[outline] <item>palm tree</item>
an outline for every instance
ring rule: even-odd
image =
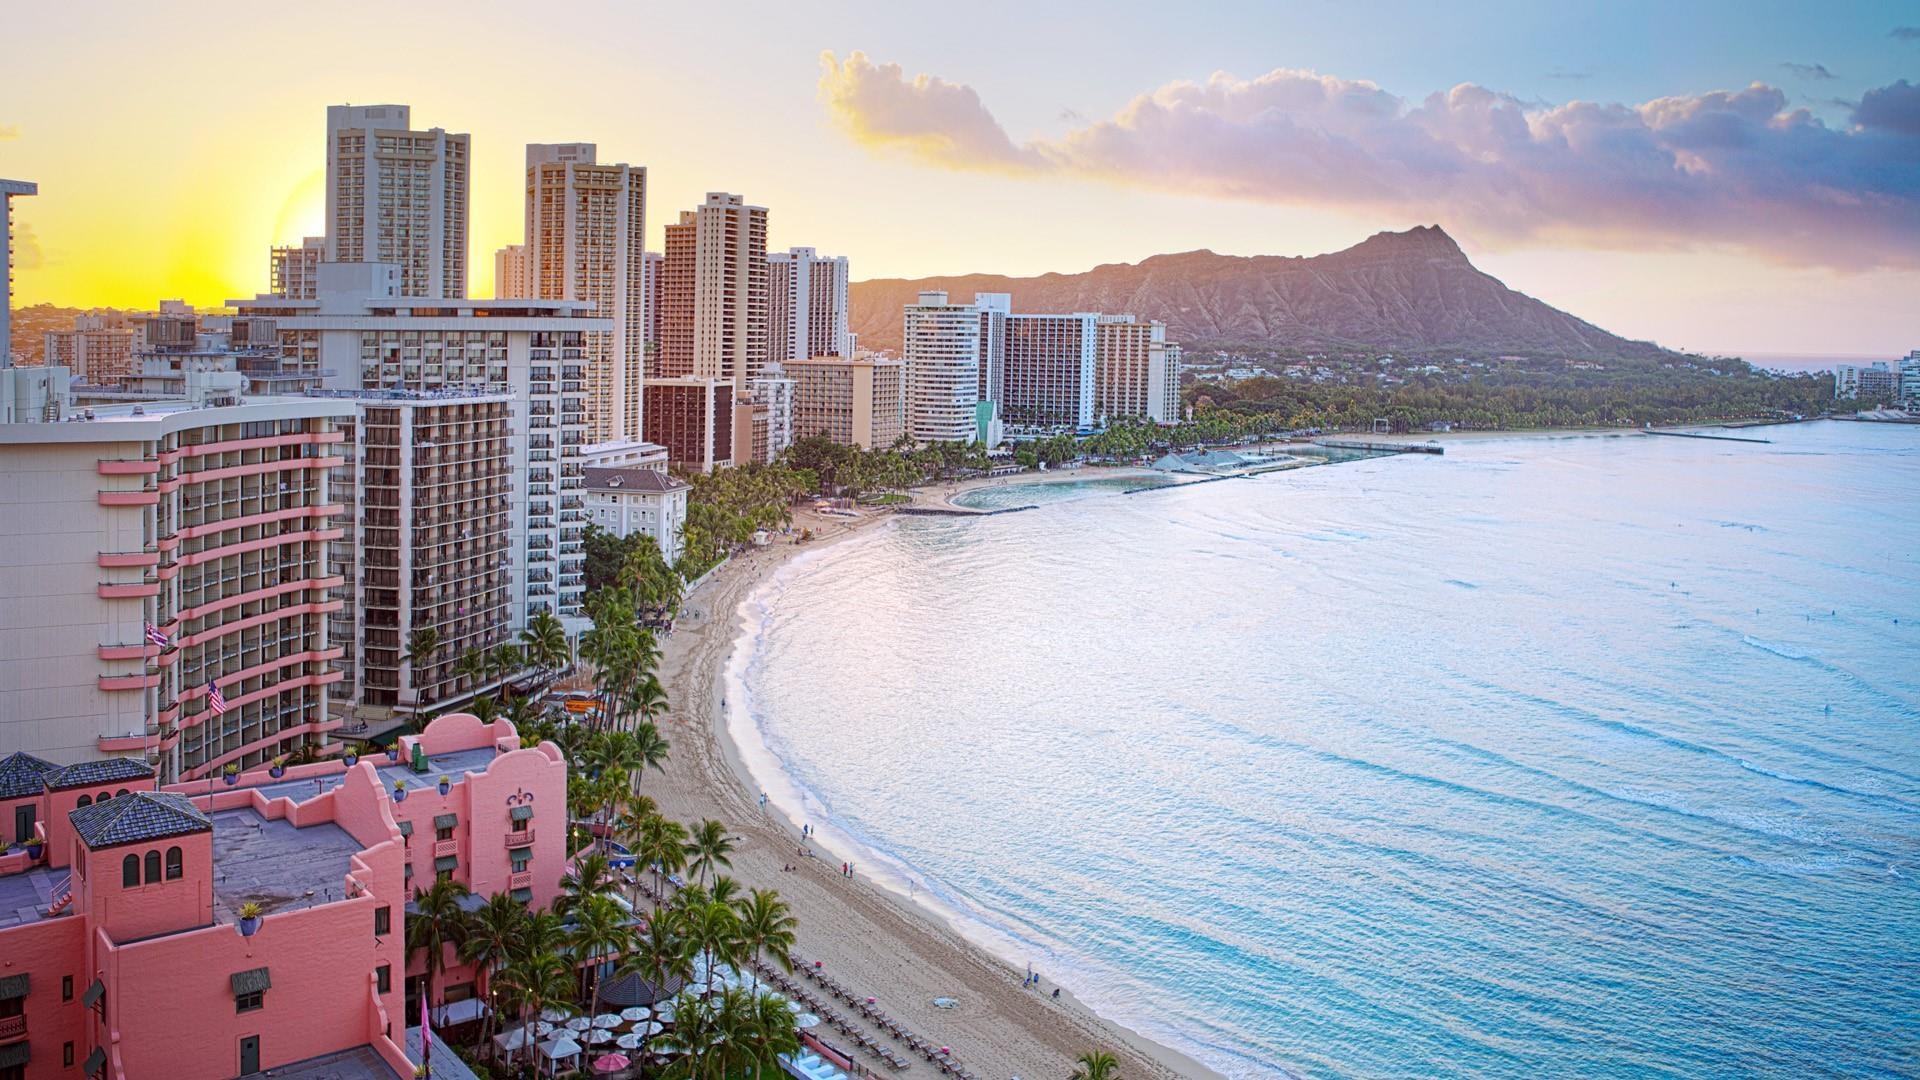
[[[1119,1080],[1119,1063],[1112,1053],[1104,1051],[1087,1051],[1078,1056],[1073,1080]]]
[[[562,895],[556,898],[552,906],[554,913],[563,916],[570,914],[591,898],[608,891],[616,885],[616,879],[607,856],[597,851],[583,856],[566,872],[561,881]]]
[[[467,711],[484,723],[491,723],[502,714],[501,707],[497,698],[490,696],[480,696],[470,702]]]
[[[504,893],[494,893],[487,903],[470,917],[467,935],[459,949],[460,958],[486,974],[488,995],[492,996],[495,975],[519,949],[529,917],[523,904]],[[486,1037],[492,1037],[494,1017],[490,1011],[486,1021]]]
[[[659,897],[664,897],[664,878],[686,868],[688,834],[685,825],[659,815],[655,815],[640,822],[636,843],[631,844],[635,857],[642,864],[652,866],[656,880],[656,898],[654,908],[657,916],[660,905]]]
[[[690,981],[693,975],[694,945],[683,931],[682,921],[676,912],[668,911],[648,920],[646,932],[636,935],[631,949],[616,974],[620,976],[638,974],[654,985],[659,995],[665,995],[673,980]]]
[[[417,696],[419,692],[418,679],[419,669],[425,667],[430,669],[434,662],[434,656],[441,647],[440,635],[436,628],[430,626],[413,629],[408,636],[406,650],[401,659],[408,667],[412,688]]]
[[[470,893],[466,885],[450,878],[436,881],[428,890],[416,890],[413,903],[418,913],[407,916],[405,928],[408,953],[424,952],[425,997],[432,1005],[435,978],[444,971],[446,948],[460,946],[467,938],[468,916],[459,901]]]
[[[769,994],[756,994],[753,998],[752,1036],[754,1075],[757,1080],[761,1077],[763,1068],[771,1068],[779,1072],[779,1055],[797,1055],[802,1048],[794,1023],[794,1014],[781,999]]]
[[[738,916],[733,907],[724,901],[717,901],[697,893],[679,908],[683,928],[695,949],[703,959],[707,977],[711,979],[715,964],[734,962],[742,950]]]
[[[725,826],[716,820],[708,819],[702,821],[692,834],[685,847],[689,867],[704,882],[707,874],[717,866],[732,867],[729,855],[735,846],[733,840],[727,836]]]
[[[555,951],[543,951],[510,962],[498,975],[505,998],[515,1006],[523,1021],[522,1047],[532,1056],[532,1020],[546,1008],[556,1008],[564,1012],[576,1012],[571,999],[577,991],[576,974],[570,962]]]
[[[777,966],[788,972],[792,971],[791,953],[795,940],[794,932],[799,925],[787,903],[773,889],[754,889],[750,894],[734,902],[738,917],[740,937],[749,950],[748,959],[758,959],[763,956],[770,957]]]
[[[476,688],[487,682],[487,653],[475,646],[464,650],[453,666],[455,676],[466,681],[467,688]]]
[[[551,682],[553,673],[565,665],[569,658],[568,642],[563,625],[558,618],[549,611],[540,611],[529,619],[527,628],[520,632],[519,639],[528,659],[540,672],[543,682]]]
[[[524,665],[523,652],[516,646],[509,643],[502,643],[494,647],[487,655],[487,667],[490,675],[495,679],[503,681],[509,676],[522,670]]]
[[[647,768],[664,772],[664,764],[668,758],[671,747],[669,742],[651,720],[643,718],[629,734],[627,742],[628,751],[622,762],[630,767],[635,790],[638,790]]]
[[[605,960],[624,954],[631,950],[634,933],[627,921],[627,912],[610,895],[596,894],[584,899],[572,908],[573,928],[569,936],[574,956],[588,962],[590,975],[588,1002],[590,1011],[599,1007],[600,967]]]

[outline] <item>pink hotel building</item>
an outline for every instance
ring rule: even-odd
[[[233,783],[196,781],[156,789],[152,767],[125,757],[59,767],[21,751],[0,761],[0,824],[11,844],[0,858],[0,1080],[98,1076],[119,1080],[230,1078],[272,1069],[277,1077],[413,1076],[407,1029],[417,1019],[423,958],[409,957],[404,945],[408,897],[440,876],[467,884],[475,906],[496,892],[545,908],[557,896],[565,859],[566,761],[551,742],[524,749],[512,724],[450,713],[402,740],[395,755],[244,773]],[[484,977],[450,952],[435,993],[456,1017],[476,1015],[486,992]],[[244,933],[237,911],[249,900],[266,908],[253,933]],[[462,1075],[447,1056],[434,1058],[436,1076]]]

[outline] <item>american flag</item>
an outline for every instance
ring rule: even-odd
[[[227,709],[226,700],[216,681],[210,681],[208,685],[207,696],[210,710],[216,715],[224,714]]]
[[[165,648],[170,644],[168,637],[151,623],[146,623],[145,628],[145,638],[147,642],[158,647]]]

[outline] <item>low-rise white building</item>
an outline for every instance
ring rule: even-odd
[[[588,523],[623,538],[639,533],[652,537],[669,563],[679,561],[690,485],[662,469],[639,467],[603,468],[589,467],[585,470]]]

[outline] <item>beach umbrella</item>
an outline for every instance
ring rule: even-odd
[[[618,1036],[615,1041],[617,1046],[623,1049],[637,1049],[641,1047],[645,1038],[637,1032]]]
[[[548,1007],[543,1009],[540,1015],[540,1019],[552,1023],[557,1023],[565,1021],[569,1014],[565,1011],[555,1007]]]
[[[608,1029],[594,1028],[584,1034],[584,1041],[589,1045],[600,1045],[615,1041],[615,1034]]]
[[[651,1019],[652,1012],[649,1008],[635,1006],[623,1009],[619,1014],[622,1019],[629,1021],[643,1021]]]
[[[624,1017],[618,1014],[608,1013],[594,1016],[590,1022],[592,1027],[608,1029],[619,1027],[625,1021]]]
[[[610,1053],[599,1058],[593,1062],[594,1071],[606,1073],[618,1072],[627,1068],[631,1065],[631,1060],[624,1055],[616,1053]]]
[[[819,1016],[809,1013],[801,1013],[795,1019],[794,1024],[797,1030],[806,1030],[817,1026],[822,1022]]]
[[[665,1030],[665,1024],[656,1021],[636,1026],[633,1032],[648,1037],[659,1034]]]
[[[555,1024],[545,1020],[538,1020],[533,1025],[533,1032],[536,1037],[543,1038],[551,1033],[555,1028]]]
[[[592,1026],[592,1021],[586,1017],[575,1017],[566,1021],[564,1026],[571,1031],[577,1032],[584,1031]]]

